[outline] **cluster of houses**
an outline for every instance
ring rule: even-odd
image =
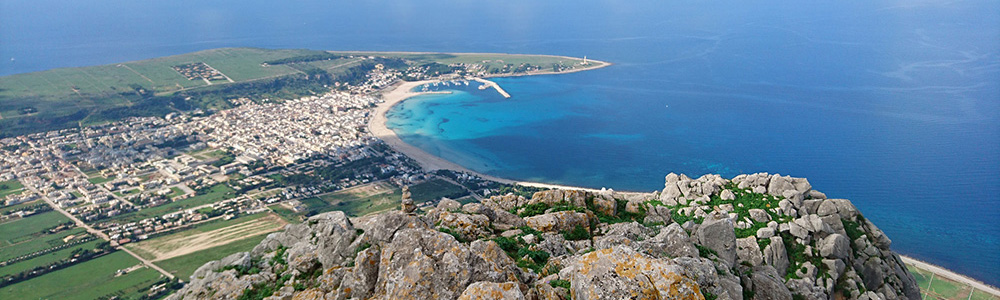
[[[225,76],[220,72],[204,63],[200,62],[176,66],[172,66],[173,69],[189,80],[205,79],[210,80],[226,80]]]

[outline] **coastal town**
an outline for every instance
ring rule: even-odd
[[[412,187],[420,207],[433,207],[437,200],[449,197],[463,201],[475,201],[493,193],[516,191],[509,186],[461,172],[429,169],[386,144],[369,126],[380,104],[386,106],[381,91],[398,83],[404,76],[421,78],[420,83],[467,79],[453,73],[426,74],[429,68],[390,69],[376,64],[360,82],[337,82],[329,92],[292,99],[238,97],[227,101],[234,108],[219,110],[198,109],[152,117],[133,117],[98,125],[34,133],[0,139],[0,224],[33,221],[42,223],[26,237],[29,242],[47,240],[44,246],[25,247],[24,253],[0,256],[0,267],[16,267],[17,272],[3,272],[1,286],[10,285],[121,251],[136,258],[142,264],[118,270],[119,276],[149,268],[162,274],[147,295],[169,292],[170,282],[186,282],[185,274],[177,274],[167,262],[170,258],[209,251],[198,245],[166,251],[170,240],[206,237],[211,245],[237,244],[243,237],[233,233],[254,236],[280,229],[282,224],[294,223],[316,213],[337,209],[362,215],[396,207],[402,187]],[[191,80],[223,80],[229,77],[202,62],[173,67],[176,71]],[[450,67],[471,72],[484,72],[481,64],[456,64]],[[487,87],[506,93],[493,82],[477,78]],[[359,200],[339,200],[343,195],[361,195]]]
[[[180,288],[201,265],[231,252],[247,251],[270,234],[328,211],[342,211],[353,219],[399,208],[400,198],[415,200],[415,208],[430,212],[442,203],[478,203],[493,196],[531,198],[535,192],[552,188],[570,188],[589,193],[611,192],[508,180],[479,174],[405,143],[386,125],[386,111],[402,100],[424,93],[438,93],[438,87],[475,85],[505,98],[516,97],[488,77],[573,72],[607,66],[607,62],[581,60],[565,64],[560,56],[550,69],[528,63],[512,63],[499,59],[446,64],[431,63],[392,68],[382,64],[390,58],[371,55],[347,55],[340,59],[369,66],[359,80],[336,80],[324,92],[293,98],[239,96],[226,99],[227,109],[201,108],[175,111],[157,116],[132,117],[81,127],[33,133],[0,139],[0,224],[28,224],[23,233],[6,233],[4,253],[0,253],[0,289],[52,273],[93,268],[97,262],[124,262],[110,270],[116,278],[145,278],[130,294],[153,300]],[[226,74],[201,62],[172,66],[173,70],[187,79],[215,85],[233,81]],[[119,298],[123,290],[100,295],[107,299]]]

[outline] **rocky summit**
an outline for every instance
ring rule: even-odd
[[[810,185],[807,179],[761,173],[726,179],[714,174],[692,179],[684,175],[668,174],[663,191],[651,193],[630,193],[548,190],[535,193],[531,198],[508,194],[465,205],[445,198],[427,213],[413,212],[412,204],[404,204],[402,209],[352,220],[337,211],[313,216],[302,224],[288,225],[284,231],[271,234],[250,252],[237,253],[201,266],[173,299],[780,299],[919,299],[918,287],[898,255],[890,249],[891,240],[845,199],[829,199]]]

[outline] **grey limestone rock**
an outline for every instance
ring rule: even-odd
[[[733,192],[727,189],[725,190],[723,190],[720,194],[720,198],[723,200],[731,200],[735,199],[735,196]]]
[[[770,238],[770,245],[766,246],[763,252],[764,261],[767,264],[774,267],[778,274],[784,276],[789,265],[787,254],[782,237],[776,236]]]
[[[790,290],[783,284],[783,277],[778,274],[772,266],[753,266],[753,272],[751,276],[752,288],[754,292],[753,299],[780,300],[791,300],[792,296]]]
[[[497,229],[504,230],[526,226],[526,222],[521,218],[516,215],[504,210],[494,210],[493,213],[494,215],[493,224]]]
[[[721,259],[730,265],[734,264],[736,257],[736,243],[734,229],[732,221],[727,218],[721,218],[711,217],[705,219],[695,232],[697,239],[697,243],[715,251]]]
[[[832,234],[818,242],[818,246],[820,253],[823,257],[844,260],[848,259],[851,253],[850,242],[846,236],[838,234]]]
[[[459,297],[460,300],[521,300],[526,298],[519,287],[519,282],[499,282],[479,281],[469,285]]]
[[[461,209],[462,205],[458,202],[450,199],[444,198],[439,201],[437,207],[435,207],[439,210],[446,211],[456,211]]]
[[[676,223],[672,223],[664,228],[655,236],[640,243],[642,248],[650,254],[659,257],[698,257],[698,252],[688,235],[680,225]]]
[[[608,226],[603,235],[594,238],[594,247],[597,249],[603,249],[610,248],[616,245],[630,245],[638,241],[644,240],[650,237],[652,230],[635,222],[629,222],[625,223],[618,223]]]
[[[536,193],[531,199],[508,194],[465,205],[446,199],[425,215],[396,210],[349,220],[342,212],[323,213],[269,235],[249,253],[239,253],[206,264],[194,272],[189,284],[170,299],[234,299],[257,284],[276,284],[270,299],[568,299],[639,298],[701,298],[699,291],[716,295],[718,299],[743,299],[744,288],[752,292],[754,299],[788,299],[793,294],[809,299],[832,299],[844,295],[849,299],[918,299],[920,295],[914,279],[890,247],[892,241],[845,199],[830,199],[812,189],[807,180],[774,174],[739,175],[730,181],[713,174],[692,179],[682,174],[667,174],[664,191],[645,194],[551,190]],[[722,188],[731,182],[741,188],[783,197],[769,210],[751,210],[749,216],[738,216],[746,203],[728,200],[709,206],[710,199],[735,198],[731,191]],[[532,203],[568,204],[591,209],[559,211],[523,218],[509,212]],[[620,213],[617,201],[626,200],[625,211],[639,215],[634,221],[602,223],[593,210],[595,205],[601,214]],[[579,225],[594,235],[591,239],[566,241],[563,233]],[[863,235],[849,242],[844,225],[855,221]],[[671,218],[674,208],[677,214],[705,219],[675,224]],[[716,252],[718,259],[700,257],[697,244]],[[736,239],[736,229],[758,228],[752,236]],[[549,285],[555,279],[571,281],[570,289]],[[835,286],[859,287],[865,286],[866,294],[855,288],[840,292]],[[279,247],[285,248],[280,265],[276,257]],[[252,263],[261,272],[245,273]],[[798,279],[783,280],[787,273],[797,274]],[[653,198],[673,207],[652,205]]]
[[[760,228],[756,233],[756,237],[759,239],[768,239],[775,235],[775,231],[773,228],[769,227],[763,227],[765,228]]]
[[[662,296],[680,299],[699,298],[698,283],[683,275],[683,267],[671,261],[652,258],[627,247],[618,246],[614,248],[598,250],[571,259],[560,273],[560,277],[570,279],[573,299],[610,299],[633,298],[657,299]]]
[[[751,265],[758,266],[763,263],[763,255],[758,245],[756,237],[752,236],[736,240],[737,250],[737,256],[740,261],[749,262]]]
[[[749,212],[750,216],[755,222],[766,223],[772,220],[769,214],[762,209],[751,209],[747,212]]]
[[[526,218],[524,220],[528,226],[536,230],[546,232],[552,231],[555,232],[572,230],[576,226],[581,226],[589,230],[590,228],[588,214],[571,211],[559,211]]]

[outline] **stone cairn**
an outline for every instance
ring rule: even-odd
[[[412,200],[410,191],[408,186],[404,186],[402,189],[401,210],[406,213],[412,213],[416,208],[413,200]]]

